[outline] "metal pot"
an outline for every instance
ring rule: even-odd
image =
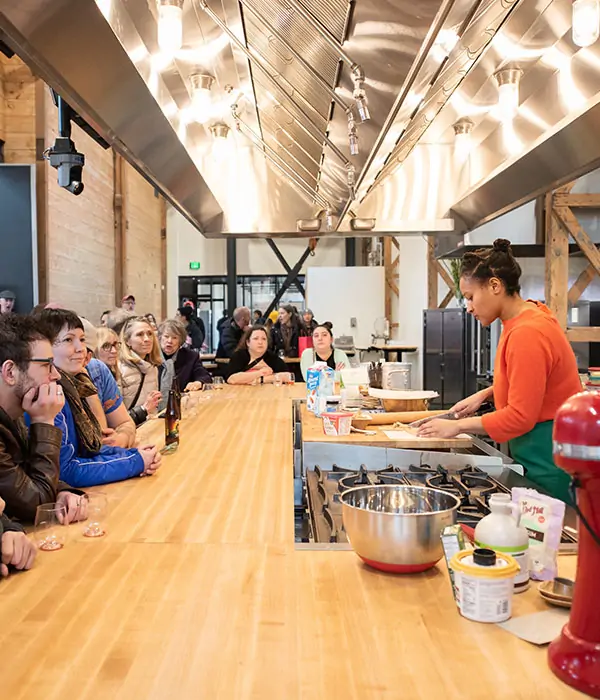
[[[415,573],[424,571],[434,566],[444,556],[440,535],[443,528],[455,522],[459,500],[451,494],[431,488],[399,485],[374,485],[357,487],[348,490],[341,495],[343,524],[350,543],[357,555],[372,567],[388,572],[403,573]]]
[[[412,364],[403,362],[387,362],[382,366],[381,385],[382,390],[412,390]]]

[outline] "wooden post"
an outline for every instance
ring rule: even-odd
[[[434,309],[438,308],[438,296],[439,292],[438,285],[438,271],[435,258],[435,245],[433,236],[427,236],[427,243],[428,247],[427,252],[427,273],[428,295],[428,309]]]
[[[400,247],[398,242],[395,237],[385,236],[383,240],[384,263],[385,273],[385,316],[389,321],[391,330],[399,327],[398,323],[393,321],[394,313],[394,299],[399,299],[399,273]],[[393,246],[398,250],[397,255],[393,258]]]
[[[114,221],[115,265],[114,281],[115,295],[115,305],[119,307],[125,293],[127,220],[126,213],[126,191],[125,162],[121,155],[113,151],[114,195],[113,205]]]
[[[546,197],[545,219],[546,223],[545,274],[545,299],[548,306],[556,316],[562,328],[566,329],[567,325],[568,297],[568,235],[559,222],[553,208],[553,196],[550,192]]]
[[[44,82],[38,79],[35,85],[35,121],[36,143],[36,162],[35,166],[36,176],[36,213],[38,272],[38,298],[37,303],[47,303],[49,294],[48,275],[49,262],[48,255],[48,234],[47,179],[48,165],[44,157],[46,132],[45,101],[48,97],[48,90]]]
[[[164,319],[168,317],[167,302],[167,214],[166,201],[162,195],[159,195],[160,197],[161,234],[161,318]]]

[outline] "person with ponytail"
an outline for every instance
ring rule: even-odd
[[[501,320],[503,328],[496,354],[493,385],[457,403],[451,410],[458,415],[458,420],[434,419],[422,425],[419,436],[451,438],[463,432],[486,434],[499,443],[508,442],[512,458],[524,466],[527,478],[542,490],[564,501],[569,501],[569,476],[554,465],[552,447],[553,420],[558,409],[567,399],[581,390],[575,355],[557,319],[544,304],[520,297],[521,268],[513,255],[509,240],[497,239],[492,248],[464,254],[461,268],[460,289],[466,301],[466,309],[484,326],[489,326],[497,319]],[[493,399],[496,411],[480,416],[475,415],[484,402]]]

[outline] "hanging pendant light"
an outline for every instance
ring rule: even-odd
[[[229,149],[228,137],[230,130],[229,126],[223,123],[218,123],[211,126],[210,129],[213,139],[212,152],[215,159],[220,162],[226,159]]]
[[[183,0],[158,0],[158,42],[160,50],[165,53],[171,55],[175,53],[181,49],[183,41],[183,30],[182,21],[183,13],[182,9],[183,5]]]
[[[469,155],[471,148],[471,134],[475,123],[467,117],[463,117],[453,124],[454,134],[455,132],[454,146],[454,150],[456,157],[459,161],[465,160]]]
[[[515,67],[509,67],[497,71],[494,76],[498,85],[499,96],[498,105],[499,114],[501,121],[505,122],[510,121],[516,116],[519,105],[519,84],[523,71]]]
[[[195,73],[190,76],[192,107],[195,120],[200,123],[204,123],[211,117],[211,89],[214,82],[213,76],[201,73]]]
[[[572,35],[573,41],[577,46],[584,47],[590,46],[596,42],[600,35],[600,0],[574,0],[572,8]]]

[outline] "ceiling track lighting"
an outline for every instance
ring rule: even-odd
[[[354,88],[353,93],[353,97],[355,101],[356,108],[359,118],[362,122],[370,120],[370,115],[365,88],[365,77],[364,70],[357,63],[352,68],[352,76]]]
[[[355,156],[359,155],[359,143],[357,129],[355,120],[352,112],[347,114],[348,124],[348,130],[349,150],[351,155]]]
[[[331,208],[327,207],[324,212],[325,216],[325,227],[327,231],[334,231],[334,223],[333,212]]]
[[[580,47],[589,47],[597,41],[600,35],[600,0],[573,0],[572,11],[572,34],[573,42]]]
[[[356,196],[356,171],[354,165],[348,165],[347,168],[347,183],[349,195],[354,200]]]
[[[183,41],[183,0],[158,0],[158,42],[160,50],[166,54],[172,55],[181,49]]]
[[[517,67],[508,67],[498,70],[494,75],[498,88],[499,93],[498,108],[500,117],[503,122],[510,121],[516,116],[519,105],[519,86],[523,71]]]
[[[226,124],[222,123],[217,123],[210,126],[210,132],[215,139],[227,139],[228,135],[230,131],[230,127]]]

